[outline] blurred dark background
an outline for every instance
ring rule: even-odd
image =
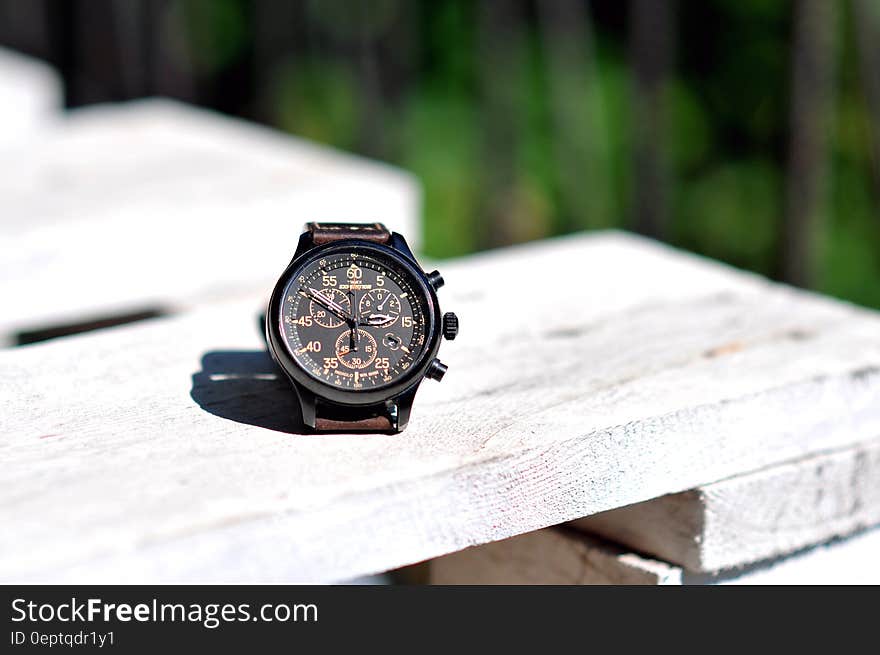
[[[63,74],[68,107],[161,94],[264,123],[301,136],[399,165],[419,175],[425,188],[425,252],[445,256],[585,229],[626,228],[780,279],[880,308],[880,0],[705,1],[617,0],[438,0],[267,1],[221,0],[0,0],[0,44],[48,60]]]

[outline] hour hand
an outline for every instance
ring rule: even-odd
[[[381,326],[395,318],[391,315],[375,313],[369,316],[364,323],[370,326]]]

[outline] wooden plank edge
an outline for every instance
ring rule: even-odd
[[[572,522],[573,527],[677,564],[692,572],[713,572],[745,565],[790,553],[880,524],[880,442],[879,438],[845,448],[813,455],[675,494],[604,512]]]
[[[492,542],[661,495],[690,489],[766,462],[768,455],[731,438],[727,452],[714,450],[697,463],[689,456],[687,465],[646,481],[639,468],[622,467],[609,495],[596,495],[590,466],[603,443],[623,441],[634,430],[646,430],[675,453],[707,432],[754,430],[769,405],[782,413],[794,397],[817,404],[824,397],[827,422],[806,433],[795,431],[777,435],[770,458],[781,462],[835,443],[864,440],[861,430],[880,433],[880,413],[876,409],[874,386],[880,377],[877,373],[807,382],[724,403],[721,407],[688,409],[682,417],[665,416],[533,447],[506,454],[496,454],[467,465],[336,498],[310,511],[288,512],[247,519],[185,535],[142,543],[46,569],[24,570],[0,565],[0,580],[12,582],[98,583],[175,582],[325,582],[390,570],[477,545]],[[511,503],[525,498],[533,499],[527,511],[511,512]],[[874,412],[854,412],[853,404],[874,407]],[[540,478],[530,475],[537,463],[545,473]],[[831,398],[837,409],[829,415]]]

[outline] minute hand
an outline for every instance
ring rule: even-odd
[[[345,311],[345,309],[333,301],[325,297],[314,289],[310,288],[304,293],[311,299],[330,311],[339,318],[347,322],[353,321],[352,315]]]

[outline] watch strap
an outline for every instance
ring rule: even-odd
[[[386,432],[395,430],[390,418],[386,416],[376,416],[367,418],[342,420],[322,417],[316,417],[315,422],[315,427],[316,431],[337,432],[366,431],[371,432]]]
[[[311,234],[314,245],[318,245],[343,240],[363,240],[368,242],[386,244],[390,239],[391,233],[384,224],[378,222],[366,224],[352,223],[327,223],[311,222],[306,224],[306,230]]]
[[[377,412],[376,408],[372,408],[336,407],[318,402],[315,409],[315,430],[322,432],[397,432],[396,420],[392,419],[387,408],[383,407],[381,412]],[[345,240],[360,240],[374,243],[385,244],[389,242],[391,233],[385,225],[379,222],[373,223],[340,223],[308,222],[305,229],[311,236],[314,246]]]

